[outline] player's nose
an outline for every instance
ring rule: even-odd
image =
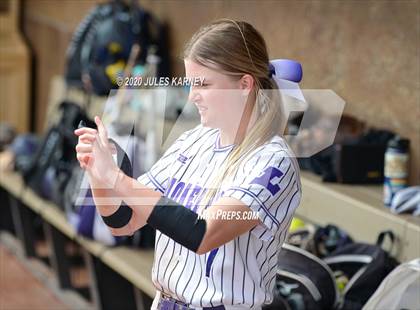
[[[190,91],[188,97],[188,102],[190,102],[194,103],[198,101],[199,101],[200,97],[200,96],[197,90],[196,90],[192,87],[191,86]]]

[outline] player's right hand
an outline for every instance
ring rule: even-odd
[[[88,173],[90,177],[94,179],[95,183],[100,182],[108,184],[107,176],[113,171],[120,171],[111,154],[116,154],[116,149],[114,145],[108,141],[108,136],[105,127],[99,117],[95,117],[95,121],[97,125],[98,130],[92,128],[84,127],[78,129],[74,132],[78,137],[78,143],[76,146],[76,150],[77,158],[82,169],[85,169]]]
[[[87,169],[89,161],[92,157],[92,147],[97,137],[98,133],[96,129],[85,127],[75,130],[75,134],[78,135],[78,143],[76,146],[76,155],[80,165],[81,169]]]

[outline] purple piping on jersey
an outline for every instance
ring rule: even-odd
[[[147,175],[151,181],[159,191],[163,194],[164,194],[164,190],[163,188],[156,179],[152,176],[150,172],[148,172]]]
[[[255,194],[248,190],[238,187],[231,187],[226,190],[226,192],[227,192],[231,190],[234,191],[239,191],[243,193],[245,193],[249,195],[256,200],[259,204],[265,211],[270,218],[271,218],[273,222],[279,226],[280,224],[274,216],[269,212],[267,208],[264,204]]]
[[[206,264],[206,277],[209,277],[210,272],[211,268],[211,266],[217,253],[219,249],[220,248],[212,249],[208,257]]]
[[[229,145],[222,147],[220,144],[220,133],[217,133],[216,141],[215,142],[213,151],[217,152],[221,152],[226,151],[231,149],[236,145],[234,144]]]

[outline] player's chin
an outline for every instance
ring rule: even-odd
[[[217,127],[216,123],[212,121],[207,118],[205,118],[201,117],[201,121],[200,121],[202,126],[210,128],[217,128]]]
[[[201,125],[206,126],[204,127],[209,127],[209,123],[210,123],[207,117],[203,116],[202,114],[200,118]]]

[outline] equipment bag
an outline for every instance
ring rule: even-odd
[[[169,59],[166,46],[166,27],[150,14],[141,8],[134,0],[129,5],[122,1],[113,0],[107,3],[98,4],[85,18],[80,24],[74,34],[67,51],[67,60],[65,77],[67,85],[84,89],[89,92],[93,91],[97,95],[107,95],[112,88],[118,88],[117,78],[121,78],[129,57],[132,46],[137,43],[141,48],[141,53],[137,63],[144,64],[147,56],[147,51],[151,45],[155,46],[156,53],[161,60],[158,70],[158,76],[169,76]]]
[[[302,249],[288,244],[284,244],[280,252],[278,259],[278,265],[273,303],[263,308],[265,310],[283,309],[302,310],[314,310],[333,309],[338,302],[338,292],[335,284],[335,280],[331,270],[321,259]],[[286,300],[287,306],[283,305]]]
[[[362,310],[388,309],[388,310],[411,309],[418,309],[420,306],[420,257],[411,261],[401,264],[390,273],[384,280],[379,287],[364,306]]]
[[[36,193],[45,198],[54,201],[58,206],[62,207],[62,195],[65,187],[70,177],[73,167],[77,165],[75,147],[77,143],[77,138],[74,134],[74,131],[77,127],[78,123],[82,120],[90,126],[95,123],[88,118],[83,109],[78,105],[69,101],[65,101],[60,104],[59,109],[61,115],[57,123],[50,127],[40,144],[35,155],[31,159],[29,164],[20,169],[26,185],[33,189]]]
[[[304,226],[294,230],[289,231],[286,241],[287,243],[303,249],[311,253],[320,258],[324,257],[335,250],[345,245],[354,242],[347,232],[335,225],[329,224],[325,226],[317,226],[306,222]]]
[[[386,236],[389,236],[393,246],[395,238],[391,231],[386,231],[381,233],[378,237],[377,243],[374,245],[363,243],[354,243],[343,246],[324,258],[324,262],[335,272],[340,272],[348,281],[343,288],[340,300],[339,309],[360,309],[372,295],[386,276],[398,265],[398,262],[393,258],[381,247]]]

